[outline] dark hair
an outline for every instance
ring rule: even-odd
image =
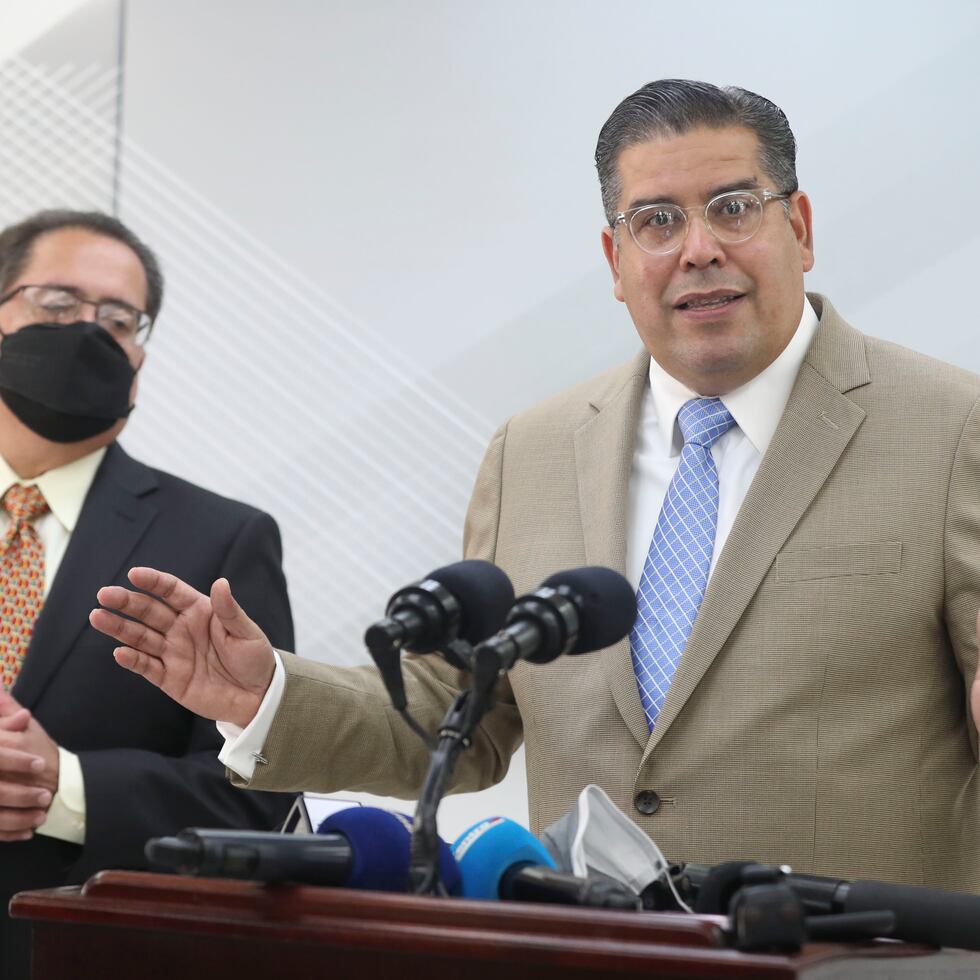
[[[114,239],[128,246],[138,257],[143,267],[147,283],[146,313],[155,320],[162,304],[164,279],[156,256],[138,237],[116,218],[101,212],[85,212],[66,209],[41,211],[0,232],[0,292],[6,291],[22,272],[29,259],[34,243],[44,234],[70,228],[79,228]]]
[[[646,84],[618,105],[600,131],[595,156],[606,219],[613,225],[622,188],[618,168],[619,155],[626,147],[655,138],[677,136],[699,127],[718,128],[743,125],[758,136],[761,167],[775,184],[777,192],[787,194],[797,191],[796,160],[796,142],[784,112],[768,99],[739,87],[721,88],[710,83],[678,79],[663,79]]]

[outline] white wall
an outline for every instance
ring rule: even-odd
[[[621,97],[652,78],[681,75],[754,88],[784,106],[798,136],[800,184],[814,199],[817,261],[809,286],[827,292],[843,314],[862,329],[980,371],[968,282],[980,253],[971,195],[980,164],[976,114],[980,6],[970,0],[917,3],[701,3],[697,8],[639,0],[503,0],[488,5],[447,0],[331,2],[240,0],[128,0],[125,19],[121,162],[114,155],[117,3],[102,0],[0,66],[5,141],[0,151],[0,211],[5,222],[42,203],[110,205],[115,186],[122,216],[161,252],[170,288],[125,444],[150,462],[273,511],[283,528],[301,654],[341,663],[362,662],[359,636],[393,589],[458,556],[463,512],[482,449],[496,424],[524,405],[630,356],[638,344],[624,310],[613,301],[598,239],[602,216],[591,157],[599,127]],[[522,814],[519,770],[496,798],[471,803],[452,829],[491,809]],[[31,119],[46,126],[43,142],[31,135]]]
[[[46,34],[57,29],[59,25],[85,4],[86,0],[32,0],[32,2],[9,2],[0,6],[0,59],[15,55],[27,46]]]

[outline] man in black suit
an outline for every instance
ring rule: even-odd
[[[277,527],[271,516],[145,466],[128,456],[115,442],[135,401],[138,373],[162,296],[162,278],[154,255],[121,223],[100,213],[43,212],[0,234],[0,715],[0,974],[7,980],[27,974],[27,926],[5,916],[8,899],[17,891],[83,881],[98,869],[144,867],[143,847],[148,837],[173,833],[188,825],[270,829],[283,819],[292,800],[286,795],[245,792],[228,785],[217,757],[221,741],[213,723],[198,718],[137,677],[115,667],[110,640],[87,626],[87,616],[100,585],[125,581],[130,566],[153,565],[172,570],[201,590],[226,577],[277,647],[293,649],[294,640]]]

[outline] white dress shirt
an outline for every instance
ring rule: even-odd
[[[744,385],[720,398],[737,423],[712,445],[711,452],[719,473],[719,513],[709,578],[713,570],[745,496],[781,418],[794,383],[818,325],[818,317],[805,297],[801,323],[785,348],[769,366]],[[648,387],[643,394],[629,488],[626,576],[637,589],[667,489],[679,464],[683,439],[676,421],[678,412],[687,401],[700,396],[666,373],[651,357]]]
[[[279,651],[274,651],[275,665],[273,678],[256,714],[245,730],[230,722],[217,721],[217,727],[225,742],[219,754],[219,759],[225,766],[245,779],[251,779],[257,762],[264,761],[261,752],[285,689],[285,671]]]
[[[50,509],[35,520],[35,526],[43,549],[45,576],[43,595],[46,599],[75,527],[81,510],[98,468],[106,451],[104,447],[73,462],[49,471],[34,479],[22,480],[0,455],[0,498],[13,484],[37,485]],[[85,841],[85,797],[83,776],[78,756],[59,746],[59,785],[48,810],[46,821],[34,832],[79,844]],[[10,522],[10,516],[4,508],[0,508],[0,537],[4,534]]]
[[[736,516],[780,420],[796,378],[820,321],[805,296],[799,328],[779,356],[755,378],[721,399],[737,423],[710,447],[719,474],[719,514],[711,566],[713,570]],[[650,382],[643,395],[630,480],[628,508],[627,577],[637,589],[666,492],[679,463],[683,440],[675,419],[684,402],[700,396],[675,379],[651,357]],[[252,777],[285,687],[285,671],[278,652],[273,680],[255,717],[246,729],[221,721],[217,727],[226,741],[218,757],[229,768],[247,780]]]

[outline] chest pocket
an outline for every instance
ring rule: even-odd
[[[777,556],[775,567],[777,582],[795,582],[838,577],[892,574],[898,573],[901,567],[902,545],[901,541],[888,541],[839,545],[801,551],[782,553]]]

